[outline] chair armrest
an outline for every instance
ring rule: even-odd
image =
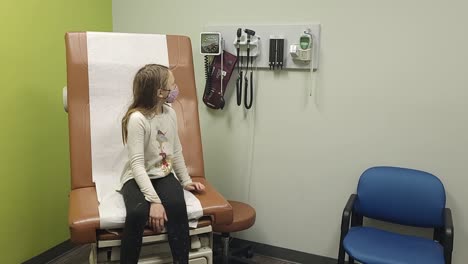
[[[443,237],[442,241],[441,241],[444,248],[444,254],[446,262],[447,263],[451,263],[452,252],[453,250],[454,228],[451,210],[449,208],[445,208],[444,211],[444,220]]]
[[[344,264],[345,262],[345,252],[343,244],[343,241],[349,230],[350,225],[350,221],[353,211],[355,201],[357,197],[357,195],[355,194],[351,194],[349,198],[343,211],[342,217],[341,228],[340,243],[339,248],[338,263],[340,264]]]
[[[342,222],[341,227],[342,235],[344,231],[345,232],[344,236],[345,235],[349,229],[351,216],[353,211],[354,204],[357,197],[357,195],[356,194],[352,194],[349,198],[343,211],[342,218]]]

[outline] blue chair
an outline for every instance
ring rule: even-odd
[[[367,264],[398,264],[407,263],[436,264],[451,263],[454,231],[451,212],[450,208],[445,208],[445,190],[441,181],[435,176],[426,172],[411,169],[392,167],[374,167],[365,171],[361,176],[358,184],[357,193],[351,195],[344,209],[342,218],[340,243],[338,260],[339,264],[345,264],[345,252],[349,257],[349,263],[353,264],[355,260]],[[415,227],[435,228],[433,240],[419,237],[398,234],[375,228],[362,226],[364,217]]]

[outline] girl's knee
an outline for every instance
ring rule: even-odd
[[[148,220],[149,214],[149,206],[147,202],[142,202],[137,204],[131,208],[127,208],[127,220],[128,220],[147,223],[145,222]]]
[[[170,205],[172,208],[176,208],[181,209],[181,208],[186,209],[186,204],[184,199],[183,197],[181,198],[175,199],[171,199],[167,202],[169,207]]]
[[[178,215],[182,215],[187,214],[186,211],[186,204],[184,199],[171,199],[167,201],[164,206],[166,211],[170,211],[174,214]]]

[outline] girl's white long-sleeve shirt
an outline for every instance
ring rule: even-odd
[[[151,117],[145,117],[141,112],[137,111],[130,115],[127,127],[128,134],[126,146],[129,159],[124,168],[121,177],[119,190],[129,179],[134,179],[144,195],[146,200],[150,202],[161,203],[161,202],[150,180],[167,176],[173,169],[183,188],[192,182],[187,170],[182,153],[182,148],[178,134],[176,112],[169,106],[164,104],[162,113]]]

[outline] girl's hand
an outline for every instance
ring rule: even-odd
[[[162,204],[158,203],[151,203],[150,209],[149,220],[149,224],[151,228],[155,231],[159,233],[161,233],[164,228],[164,221],[168,221],[166,213],[164,208]]]
[[[197,182],[193,182],[185,186],[185,190],[190,191],[196,191],[201,192],[205,190],[205,186],[201,183]]]

